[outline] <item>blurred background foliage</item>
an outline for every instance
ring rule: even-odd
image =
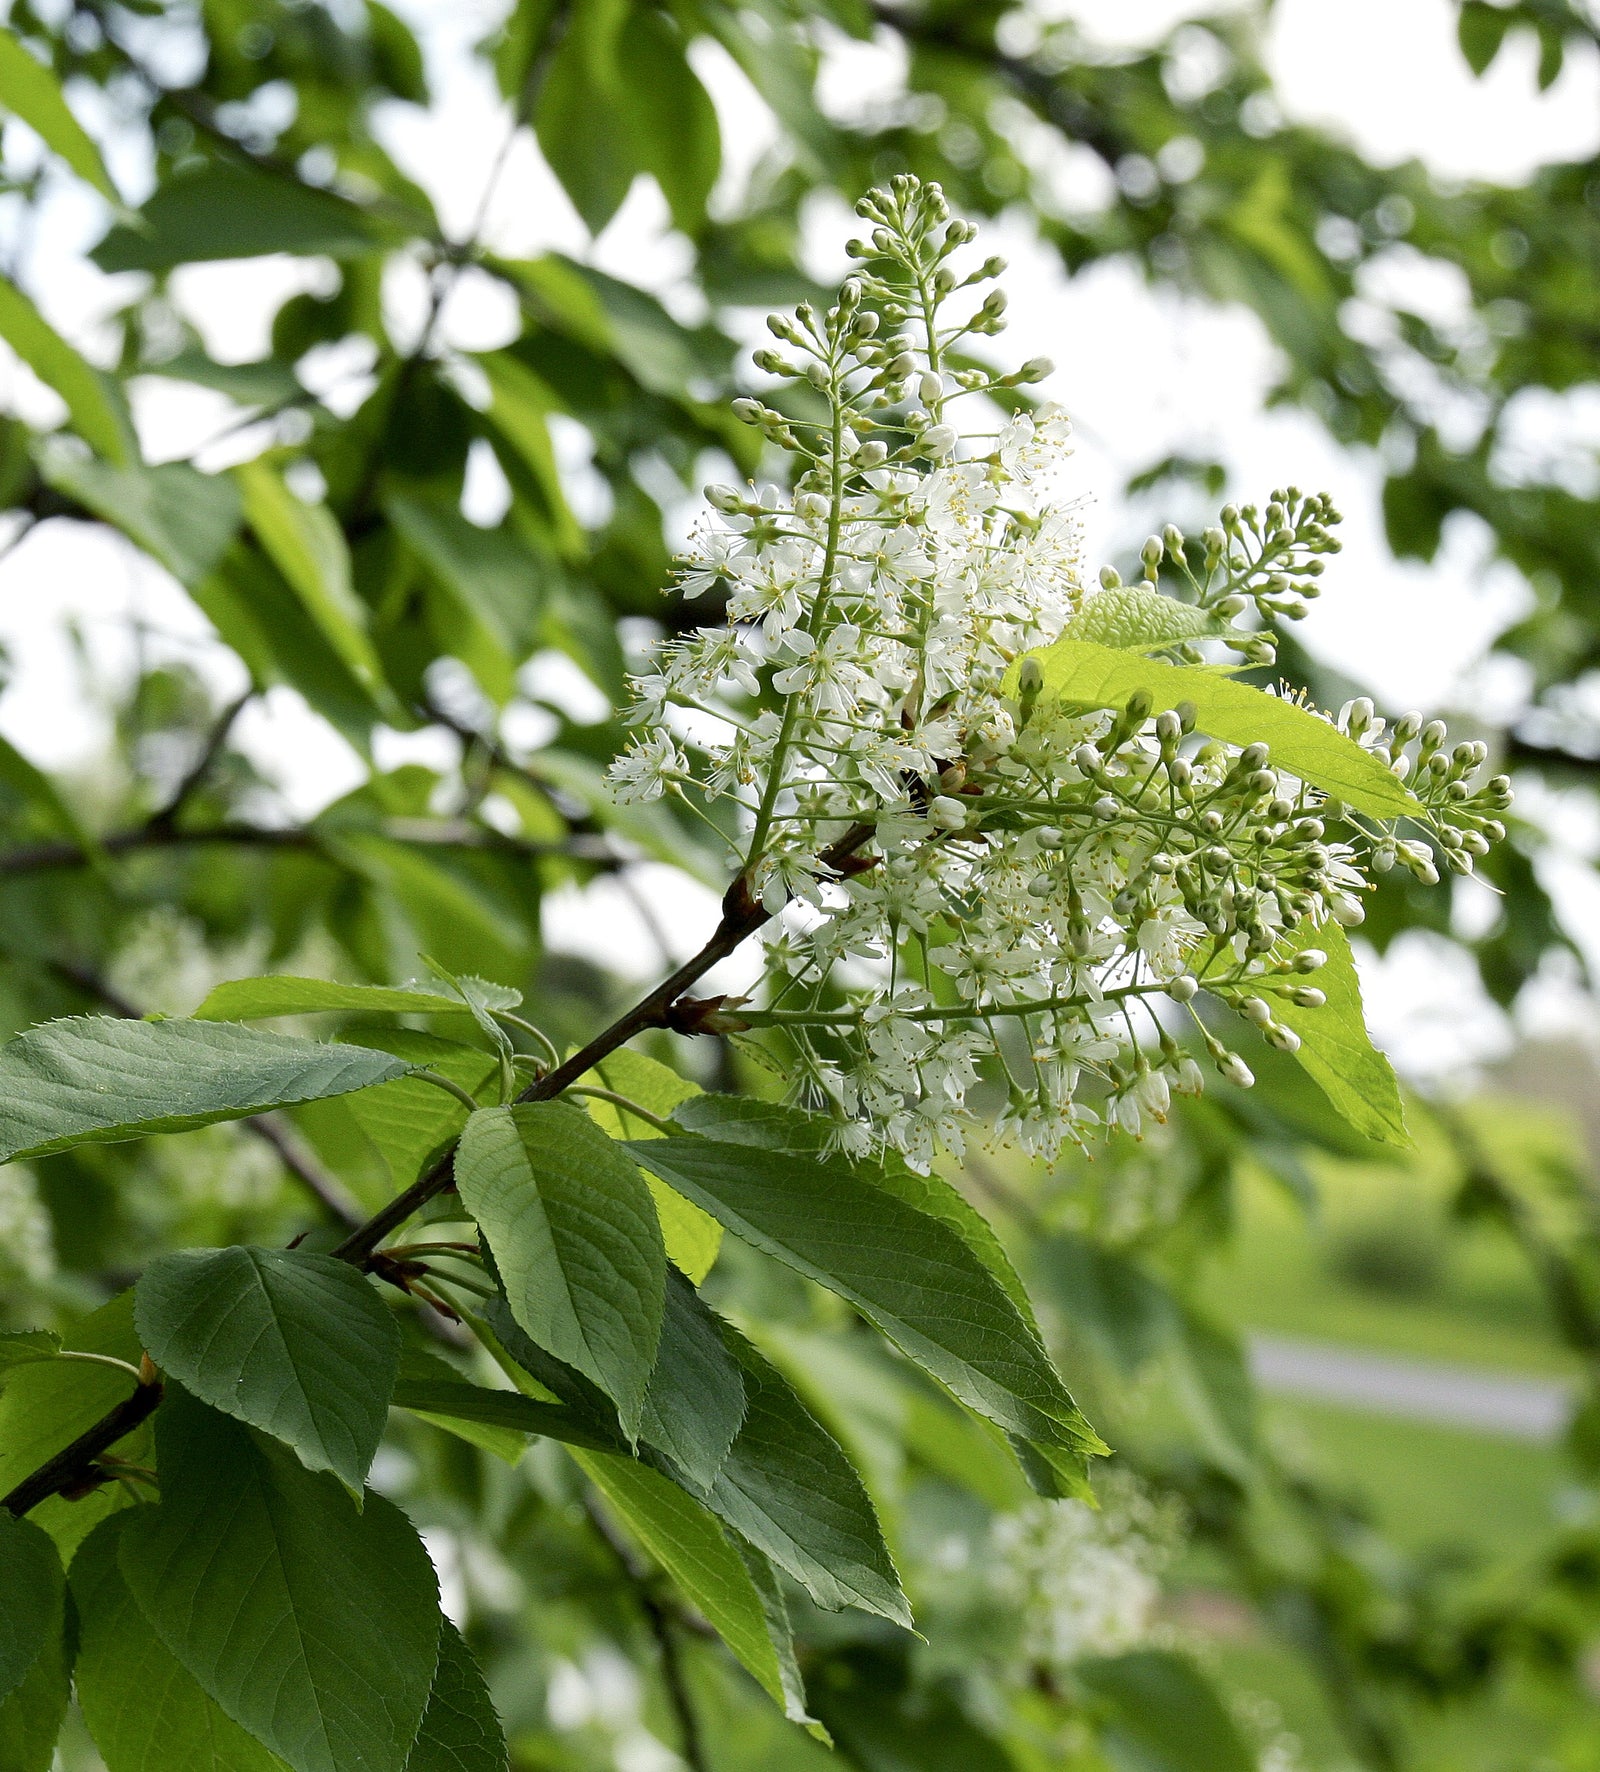
[[[218,976],[267,968],[400,981],[428,956],[527,989],[541,1020],[576,1038],[621,1002],[628,981],[545,941],[545,904],[607,881],[675,942],[657,863],[716,887],[723,859],[667,808],[613,809],[599,789],[629,651],[695,616],[664,591],[686,504],[702,479],[759,474],[758,445],[727,411],[759,311],[814,294],[807,229],[899,169],[942,182],[958,210],[1028,228],[1071,274],[1116,259],[1158,286],[1253,311],[1279,352],[1271,402],[1303,409],[1383,474],[1382,513],[1393,555],[1431,560],[1457,513],[1473,515],[1531,594],[1494,646],[1526,691],[1506,719],[1456,710],[1507,761],[1531,810],[1485,868],[1500,896],[1487,912],[1390,876],[1363,931],[1379,951],[1420,926],[1453,941],[1503,1007],[1551,970],[1585,990],[1579,896],[1550,896],[1551,831],[1593,830],[1600,611],[1595,459],[1527,461],[1528,403],[1592,389],[1600,359],[1600,161],[1547,166],[1506,188],[1372,163],[1334,134],[1285,119],[1260,49],[1267,8],[1230,9],[1137,51],[1100,50],[1065,17],[1005,0],[520,0],[476,47],[504,100],[506,150],[463,227],[397,166],[374,119],[432,101],[414,30],[379,0],[14,0],[0,66],[5,124],[0,332],[15,359],[0,444],[7,552],[69,525],[107,525],[184,588],[232,662],[160,651],[94,692],[111,741],[93,766],[55,777],[0,739],[0,1016],[11,1028],[81,1009],[187,1011]],[[994,1448],[819,1295],[730,1250],[708,1286],[782,1361],[870,1472],[926,1640],[804,1610],[805,1673],[840,1760],[868,1771],[1588,1768],[1600,1761],[1600,1202],[1583,1114],[1593,1075],[1570,1047],[1524,1051],[1479,1088],[1412,1102],[1414,1162],[1371,1151],[1263,1046],[1257,1090],[1187,1106],[1164,1133],[1049,1174],[980,1156],[960,1178],[997,1221],[1045,1310],[1070,1381],[1116,1449],[1099,1508],[1035,1502]],[[508,1721],[518,1768],[825,1765],[691,1622],[683,1672],[704,1741],[687,1742],[650,1626],[671,1595],[548,1443],[515,1468],[415,1420],[397,1427],[381,1476],[422,1522]],[[145,1146],[93,1147],[0,1174],[0,1308],[8,1325],[81,1319],[171,1244],[278,1241],[392,1192],[380,1137],[334,1101],[292,1116]],[[573,255],[501,256],[485,242],[491,196],[527,135],[595,236],[644,178],[659,186],[697,302],[693,315]],[[1252,1376],[1295,1338],[1520,1377],[1546,1425],[1262,1394]],[[189,266],[267,257],[305,261],[254,361],[219,360],[172,291]],[[240,733],[261,700],[289,691],[345,739],[365,779],[304,820]],[[1598,36],[1582,0],[1465,1],[1458,50],[1476,74],[1531,37],[1543,86]],[[70,326],[30,266],[30,228],[70,188],[100,192],[95,324]],[[1221,451],[1149,460],[1126,487],[1129,511],[1197,516],[1226,486]],[[738,68],[771,116],[773,145],[732,190],[707,43]],[[1397,300],[1371,322],[1369,270],[1399,245],[1447,268],[1466,295],[1453,321]],[[899,96],[844,118],[818,98],[823,62],[853,41],[899,56]],[[224,420],[195,459],[165,459],[148,437],[153,387],[216,395]],[[443,323],[459,290],[487,279],[514,318],[506,343],[465,349]],[[680,1049],[661,1057],[761,1092],[773,1083],[738,1051]],[[1283,671],[1327,705],[1361,688],[1292,646]],[[1096,202],[1063,199],[1064,168],[1099,168]],[[432,735],[396,764],[393,734]]]

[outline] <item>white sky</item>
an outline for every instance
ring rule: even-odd
[[[1339,451],[1309,417],[1260,409],[1274,372],[1272,349],[1255,317],[1151,291],[1124,265],[1104,262],[1071,282],[1018,224],[1001,222],[986,237],[1013,261],[1007,356],[1051,355],[1059,367],[1049,390],[1074,413],[1094,557],[1125,548],[1168,513],[1128,510],[1116,491],[1130,472],[1169,452],[1215,454],[1228,463],[1242,498],[1288,481],[1332,491],[1346,516],[1345,547],[1303,632],[1315,649],[1390,700],[1428,708],[1517,702],[1516,671],[1480,669],[1485,647],[1522,606],[1528,591],[1510,569],[1486,567],[1486,538],[1461,522],[1431,567],[1395,564],[1383,546],[1376,463]],[[1600,151],[1600,57],[1575,53],[1549,92],[1536,91],[1533,43],[1513,37],[1485,80],[1473,80],[1456,47],[1450,0],[1277,0],[1269,49],[1286,111],[1327,124],[1385,163],[1417,156],[1444,177],[1521,181],[1541,164]],[[148,655],[186,653],[234,688],[239,673],[187,598],[152,564],[104,531],[58,522],[42,526],[0,564],[0,639],[12,664],[0,729],[41,765],[80,766],[105,742],[105,718],[83,691],[82,656],[102,682],[126,677],[128,612],[138,613]],[[501,10],[487,0],[406,0],[401,9],[424,36],[437,100],[427,114],[396,105],[384,124],[389,148],[437,201],[447,229],[465,232],[506,131],[505,109],[468,52]],[[683,316],[694,318],[687,243],[670,232],[659,195],[643,180],[600,241],[592,243],[524,133],[501,178],[484,237],[510,254],[560,248],[654,289]],[[1460,972],[1417,943],[1368,977],[1375,1027],[1415,1069],[1445,1073],[1503,1041],[1507,1031]],[[105,278],[81,257],[105,226],[104,206],[90,192],[61,181],[24,255],[25,276],[48,315],[93,352],[96,320],[126,295],[128,279]],[[284,294],[325,274],[320,268],[270,260],[187,268],[177,280],[179,300],[221,358],[243,360],[263,353],[271,311]],[[249,712],[239,732],[302,817],[355,783],[360,766],[342,742],[287,689]],[[552,908],[552,938],[604,957],[646,971],[657,961],[646,933],[614,885]],[[226,400],[151,379],[135,396],[145,449],[156,459],[191,453],[229,422]],[[720,49],[696,53],[723,114],[727,185],[736,188],[774,132],[763,106]],[[1166,0],[1055,0],[1037,10],[1075,18],[1104,43],[1136,44],[1213,9]],[[444,317],[448,336],[464,348],[489,349],[515,335],[511,300],[486,277],[464,278]],[[893,56],[840,41],[822,96],[830,111],[869,102],[893,89]],[[1531,448],[1566,433],[1594,444],[1593,391],[1530,413]],[[1411,296],[1426,290],[1445,317],[1460,300],[1448,277],[1399,255],[1384,274]],[[0,369],[0,399],[42,417],[60,407],[15,363]],[[843,207],[820,206],[812,221],[817,264],[835,265],[849,225]],[[711,914],[710,898],[653,876],[651,893],[679,902],[688,947]],[[385,292],[397,322],[419,312],[419,277],[399,267]],[[358,397],[364,363],[335,356],[321,366],[329,384]],[[388,734],[379,758],[430,757],[427,741]],[[148,175],[113,144],[113,170],[136,199]],[[201,456],[212,467],[260,447],[249,435]],[[483,515],[492,516],[495,488],[479,479],[471,491]],[[15,214],[0,212],[0,240],[15,241]]]

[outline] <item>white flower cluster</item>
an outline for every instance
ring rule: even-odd
[[[1325,828],[1323,795],[1271,766],[1267,746],[1204,742],[1188,704],[1158,710],[1148,694],[1088,712],[1043,698],[1038,663],[1024,655],[1131,595],[1190,619],[1182,634],[1223,637],[1253,663],[1272,658],[1271,634],[1228,627],[1236,617],[1294,618],[1314,594],[1337,516],[1326,499],[1276,492],[1264,512],[1230,507],[1195,546],[1170,527],[1142,551],[1149,582],[1128,592],[1108,570],[1092,592],[1083,585],[1077,506],[1067,492],[1068,422],[1050,406],[964,433],[953,417],[964,394],[1016,405],[1011,390],[1048,372],[1040,360],[1007,377],[964,366],[963,340],[1001,329],[1004,295],[966,296],[962,319],[947,308],[1003,268],[993,259],[961,278],[951,261],[974,232],[949,216],[938,190],[904,178],[859,206],[876,228],[851,250],[872,266],[846,283],[834,308],[769,322],[784,349],[758,352],[757,365],[791,382],[784,411],[747,399],[736,408],[799,463],[793,494],[714,487],[681,577],[687,597],[725,596],[725,620],[669,647],[636,686],[635,739],[611,772],[619,797],[677,796],[740,849],[742,890],[771,913],[766,1000],[738,1011],[741,1026],[773,1029],[800,1094],[839,1115],[841,1144],[860,1151],[885,1138],[919,1166],[964,1144],[980,1079],[1004,1092],[985,1121],[1047,1158],[1102,1123],[1136,1134],[1202,1081],[1194,1048],[1240,1085],[1251,1073],[1202,1026],[1187,1049],[1149,1008],[1154,998],[1187,1006],[1203,983],[1289,1050],[1298,1042],[1267,1001],[1275,993],[1314,1005],[1315,949],[1275,961],[1283,934],[1305,920],[1360,921],[1372,842],[1361,827]],[[1484,818],[1463,778],[1482,758],[1445,757],[1430,726],[1421,763],[1435,802],[1455,825]],[[1167,562],[1194,601],[1160,598],[1154,580]],[[1346,725],[1373,744],[1371,710],[1355,709]],[[1387,838],[1375,861],[1422,863]],[[1448,851],[1469,864],[1481,831]]]
[[[1058,1675],[1084,1656],[1119,1656],[1148,1641],[1155,1630],[1161,1573],[1170,1560],[1180,1531],[1172,1506],[1157,1503],[1129,1481],[1096,1482],[1103,1491],[1099,1508],[1077,1500],[1039,1501],[997,1519],[993,1525],[994,1577],[999,1599],[1019,1617],[1024,1661]]]

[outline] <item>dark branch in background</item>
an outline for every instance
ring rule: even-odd
[[[174,830],[178,818],[192,796],[201,787],[221,753],[234,725],[256,692],[252,686],[224,709],[206,738],[198,754],[165,803],[147,818],[144,828],[147,832],[167,834]]]
[[[400,842],[448,850],[495,853],[531,860],[559,857],[584,861],[604,871],[626,865],[605,842],[581,835],[565,841],[530,841],[470,823],[401,819],[375,826],[376,833]],[[322,836],[314,829],[227,823],[201,829],[172,829],[147,822],[132,829],[108,834],[100,840],[100,848],[112,855],[166,848],[214,845],[253,848],[317,851],[321,848]],[[0,877],[89,865],[84,849],[72,842],[52,840],[0,850]]]
[[[362,1224],[362,1209],[340,1184],[306,1153],[276,1115],[260,1115],[238,1122],[242,1130],[268,1145],[277,1154],[285,1169],[311,1193],[335,1221],[349,1229]],[[54,960],[48,962],[49,970],[120,1017],[142,1020],[142,1011],[87,968],[68,961]]]
[[[711,1772],[692,1698],[687,1688],[674,1619],[656,1592],[649,1570],[611,1521],[591,1489],[584,1490],[583,1507],[592,1526],[611,1551],[633,1591],[657,1645],[665,1689],[678,1726],[681,1757],[693,1772]]]
[[[1508,765],[1523,765],[1537,768],[1551,775],[1569,774],[1592,782],[1600,773],[1600,756],[1572,751],[1557,745],[1540,744],[1511,732],[1503,740],[1503,758]]]
[[[51,1495],[97,1486],[104,1473],[97,1473],[96,1460],[109,1448],[144,1422],[157,1408],[163,1396],[163,1383],[147,1358],[142,1362],[138,1387],[106,1415],[12,1489],[0,1503],[18,1519]]]
[[[592,1067],[647,1028],[671,1028],[684,1033],[711,1031],[704,1018],[685,996],[689,989],[769,920],[771,913],[752,895],[742,872],[724,897],[722,918],[704,946],[661,984],[560,1065],[528,1086],[516,1099],[522,1104],[554,1099]],[[450,1151],[427,1173],[349,1236],[333,1251],[334,1255],[364,1265],[382,1239],[433,1198],[453,1185],[453,1155]],[[857,871],[864,865],[856,854],[872,835],[872,826],[859,823],[821,854],[824,871]]]

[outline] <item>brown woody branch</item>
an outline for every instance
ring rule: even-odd
[[[14,1516],[19,1518],[50,1496],[97,1484],[96,1463],[99,1456],[145,1421],[159,1405],[164,1390],[161,1379],[147,1359],[142,1362],[140,1382],[132,1394],[16,1486],[0,1502]]]

